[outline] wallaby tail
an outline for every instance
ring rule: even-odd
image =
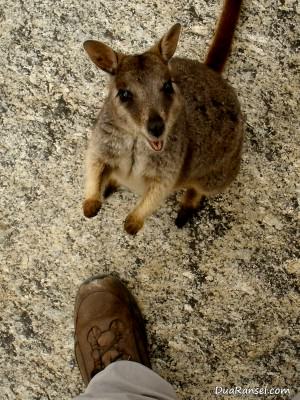
[[[208,54],[206,58],[205,64],[217,72],[221,73],[222,72],[231,49],[231,45],[234,33],[238,20],[241,8],[242,0],[224,0],[225,2],[223,9],[217,28],[213,41],[209,49]]]

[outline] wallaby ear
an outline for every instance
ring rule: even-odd
[[[96,65],[96,66],[109,73],[113,75],[115,74],[118,64],[121,58],[121,54],[117,53],[108,46],[101,42],[93,40],[86,40],[83,45],[90,58]]]
[[[175,53],[178,42],[181,29],[181,25],[178,23],[174,25],[173,25],[169,31],[165,34],[157,44],[152,47],[149,51],[158,54],[164,61],[168,62],[174,54]]]

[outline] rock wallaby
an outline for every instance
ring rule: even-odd
[[[88,144],[86,166],[85,199],[83,203],[84,215],[89,218],[97,214],[107,193],[122,185],[141,195],[137,204],[126,218],[124,226],[127,232],[134,235],[142,228],[146,218],[153,213],[172,192],[182,189],[186,189],[176,221],[177,227],[182,227],[194,212],[203,202],[204,197],[221,192],[233,181],[239,170],[243,137],[243,123],[239,103],[234,90],[222,77],[221,73],[230,51],[232,39],[239,15],[242,0],[225,0],[224,6],[214,39],[204,63],[184,58],[173,57],[178,43],[181,26],[177,23],[150,49],[138,55],[126,55],[116,51],[101,42],[89,40],[84,43],[84,48],[95,65],[110,74],[109,93],[105,100]]]

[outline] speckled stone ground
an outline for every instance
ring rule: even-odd
[[[83,158],[88,134],[104,97],[105,76],[90,63],[83,51],[82,42],[88,38],[100,39],[125,52],[137,52],[149,46],[175,22],[180,21],[184,27],[177,55],[203,59],[221,6],[220,1],[210,0],[137,1],[133,3],[83,0],[44,1],[1,0],[0,11],[0,100],[1,104],[0,171],[1,208],[0,231],[1,254],[0,399],[69,399],[83,390],[73,353],[73,303],[78,285],[92,274],[113,272],[126,281],[140,301],[149,329],[151,355],[154,369],[171,382],[182,399],[214,399],[214,386],[232,387],[237,385],[247,387],[267,386],[290,388],[292,395],[299,383],[299,359],[295,350],[299,337],[299,233],[299,189],[296,185],[299,180],[299,60],[299,2],[292,0],[245,1],[233,51],[225,75],[237,90],[247,121],[246,139],[242,169],[238,178],[226,193],[211,200],[195,221],[180,231],[174,225],[177,207],[176,196],[170,199],[147,223],[143,231],[134,239],[123,232],[123,220],[137,198],[124,189],[110,197],[97,219],[86,220],[82,215]]]

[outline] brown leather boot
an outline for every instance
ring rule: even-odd
[[[80,287],[76,298],[75,307],[75,352],[78,365],[85,384],[87,385],[93,376],[102,370],[111,363],[118,360],[130,360],[138,362],[150,367],[150,362],[147,350],[147,341],[145,328],[141,313],[135,300],[128,290],[119,279],[109,276],[96,276],[83,283]]]

